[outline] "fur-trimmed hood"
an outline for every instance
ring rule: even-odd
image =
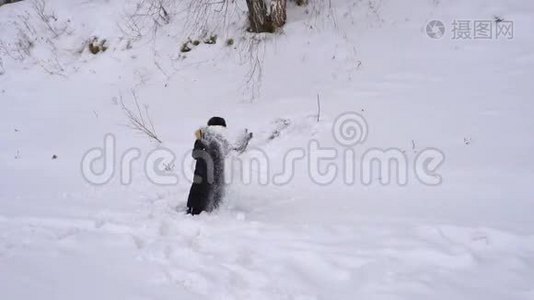
[[[208,126],[198,129],[195,133],[196,138],[201,141],[206,145],[208,145],[214,142],[219,143],[220,148],[223,152],[224,156],[225,156],[230,152],[231,148],[229,141],[228,141],[226,128],[223,126],[214,125],[216,126]]]

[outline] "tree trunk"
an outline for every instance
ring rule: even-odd
[[[264,0],[246,0],[249,12],[249,19],[250,31],[255,32],[264,32],[268,17],[267,14],[267,7]]]
[[[23,1],[21,0],[0,0],[0,6],[4,4],[14,3],[16,2]]]
[[[276,28],[280,28],[284,26],[286,22],[287,17],[286,8],[287,4],[286,0],[271,0],[271,17],[272,25]]]
[[[249,22],[250,24],[249,31],[260,33],[261,32],[269,32],[273,33],[276,29],[284,26],[286,22],[287,16],[286,10],[287,0],[246,0],[249,12]],[[270,7],[265,3],[270,1]]]

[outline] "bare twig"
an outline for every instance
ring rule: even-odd
[[[317,121],[318,123],[320,121],[321,109],[320,96],[321,95],[317,94]]]
[[[338,29],[337,21],[336,12],[332,4],[332,0],[308,0],[309,4],[308,9],[309,13],[309,19],[305,22],[311,27],[317,29],[323,27],[327,27],[333,26],[334,29]]]
[[[190,36],[193,35],[207,35],[213,32],[219,31],[221,26],[223,31],[226,31],[230,20],[234,14],[240,14],[241,10],[237,1],[219,0],[196,0],[183,3],[187,3],[184,8],[186,14],[185,18],[186,22],[185,26],[186,35]]]
[[[243,58],[248,66],[248,70],[245,76],[244,89],[245,89],[244,93],[250,93],[250,99],[251,103],[260,93],[263,75],[263,66],[265,53],[266,49],[265,50],[266,44],[260,35],[251,36],[249,40],[244,43],[244,48],[239,52],[243,54],[242,60]]]
[[[35,44],[34,43],[33,39],[28,36],[25,31],[20,28],[20,25],[17,29],[17,37],[15,41],[10,43],[0,40],[0,54],[5,55],[15,61],[20,62],[31,55],[31,51]]]
[[[135,40],[139,39],[146,34],[151,32],[155,35],[157,32],[159,27],[170,24],[174,15],[174,7],[177,2],[172,0],[138,0],[135,4],[135,9],[124,13],[123,21],[119,25],[120,30],[128,37]]]
[[[55,16],[54,12],[48,12],[46,6],[46,2],[43,0],[33,0],[33,7],[36,14],[39,18],[45,25],[52,34],[54,39],[58,37],[67,31],[67,27],[66,23],[62,28],[58,28],[52,25],[52,22],[58,22],[58,18]]]
[[[120,99],[121,108],[128,119],[129,123],[127,126],[135,131],[139,132],[146,135],[151,139],[159,143],[162,143],[155,129],[151,118],[149,112],[148,106],[144,104],[144,113],[141,109],[136,93],[133,90],[131,91],[136,109],[136,113],[125,105],[121,94]]]
[[[48,9],[44,0],[32,0],[32,11],[19,14],[12,23],[17,35],[11,40],[4,40],[0,39],[0,55],[17,62],[22,62],[29,60],[38,65],[46,72],[52,75],[56,75],[66,77],[64,68],[58,56],[59,51],[55,44],[55,39],[65,33],[69,34],[69,27],[67,22],[59,22],[53,11]],[[38,48],[43,51],[33,52],[34,48]]]

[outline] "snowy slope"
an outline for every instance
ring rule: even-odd
[[[391,1],[313,1],[307,10],[290,5],[289,22],[280,35],[255,37],[244,32],[244,4],[238,2],[225,19],[218,14],[203,28],[219,37],[215,46],[202,43],[184,55],[179,51],[186,39],[201,39],[201,33],[185,9],[186,0],[168,9],[173,19],[154,33],[151,21],[144,22],[140,39],[124,29],[137,1],[81,1],[49,0],[45,8],[58,19],[51,23],[58,36],[36,15],[31,1],[0,6],[0,38],[10,51],[0,51],[0,100],[3,105],[0,126],[0,287],[2,299],[355,299],[534,299],[534,219],[530,216],[534,207],[532,184],[534,177],[532,100],[534,4],[527,1]],[[346,148],[335,141],[331,130],[337,117],[348,110],[360,113],[370,126],[366,141],[353,148],[359,158],[369,149],[399,148],[413,164],[418,153],[429,147],[439,149],[447,158],[438,170],[444,182],[437,186],[422,185],[410,169],[407,185],[363,185],[358,177],[355,184],[347,185],[339,177],[328,185],[317,184],[309,177],[310,165],[305,159],[296,164],[293,178],[287,185],[233,182],[223,207],[215,213],[193,217],[183,214],[192,175],[187,170],[194,131],[213,115],[225,116],[232,131],[247,128],[255,133],[250,152],[241,157],[252,161],[257,150],[268,154],[271,175],[280,171],[286,153],[292,149],[307,149],[311,140],[342,153]],[[88,183],[80,173],[83,154],[95,147],[102,147],[107,133],[116,137],[116,157],[135,147],[143,156],[133,164],[133,184],[121,185],[119,164],[111,182],[98,186]],[[514,21],[514,39],[452,40],[452,20],[492,20],[496,17]],[[150,182],[144,171],[144,159],[155,149],[170,149],[176,156],[174,172],[180,181],[167,187]],[[147,105],[163,145],[158,145],[123,125],[128,122],[120,106],[120,99],[133,108],[133,90],[143,106]],[[427,22],[442,19],[447,29],[442,39],[430,39],[424,30]],[[83,45],[94,36],[108,41],[109,50],[93,56]],[[17,60],[21,29],[34,42],[29,55]],[[291,122],[274,140],[268,140],[280,118]],[[316,123],[316,94],[321,98],[321,120]],[[344,166],[341,156],[333,161]],[[231,37],[234,45],[224,45]]]

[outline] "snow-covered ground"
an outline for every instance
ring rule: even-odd
[[[308,8],[289,6],[289,21],[282,33],[256,37],[244,32],[244,0],[224,18],[215,12],[203,28],[219,36],[216,45],[202,43],[183,55],[179,50],[188,37],[201,40],[200,18],[186,9],[187,0],[168,7],[170,22],[156,27],[150,18],[139,18],[142,37],[137,38],[127,25],[137,1],[46,0],[45,15],[55,14],[48,24],[36,15],[40,2],[24,1],[0,7],[0,195],[0,294],[2,299],[503,299],[534,299],[534,158],[533,78],[534,74],[534,4],[528,1],[392,0],[353,1],[349,0],[313,1]],[[350,149],[356,154],[356,181],[346,185],[342,177],[346,163],[341,154],[333,161],[340,169],[335,181],[323,186],[310,178],[313,167],[307,159],[297,161],[293,178],[286,185],[233,182],[223,206],[216,212],[193,217],[183,213],[190,185],[190,172],[182,172],[182,162],[189,166],[194,131],[214,115],[226,117],[231,132],[247,128],[255,133],[249,152],[239,158],[250,162],[260,150],[269,156],[269,175],[280,172],[286,153],[302,148],[308,156],[310,140],[343,154],[348,148],[336,142],[332,133],[336,118],[346,112],[358,112],[368,123],[367,139]],[[362,183],[358,161],[369,149],[394,149],[405,155],[409,165],[407,184]],[[81,173],[82,158],[91,148],[102,147],[107,133],[115,136],[117,160],[112,180],[104,185],[89,184]],[[453,20],[490,20],[494,31],[498,23],[513,21],[513,38],[454,39]],[[154,185],[144,172],[144,162],[153,149],[168,149],[176,155],[174,167],[167,165],[180,179],[176,185]],[[163,143],[159,145],[130,129],[120,102],[135,110],[133,90],[141,106],[147,105],[155,127]],[[419,182],[413,164],[426,148],[437,148],[446,158],[436,171],[443,183],[432,187]],[[132,184],[121,184],[119,157],[133,147],[143,156],[134,162]],[[93,56],[83,45],[94,36],[107,40],[108,50]],[[443,20],[446,34],[440,39],[431,39],[425,29],[430,20]],[[289,123],[274,140],[269,138],[282,119]],[[320,122],[316,121],[318,94],[321,106]]]

